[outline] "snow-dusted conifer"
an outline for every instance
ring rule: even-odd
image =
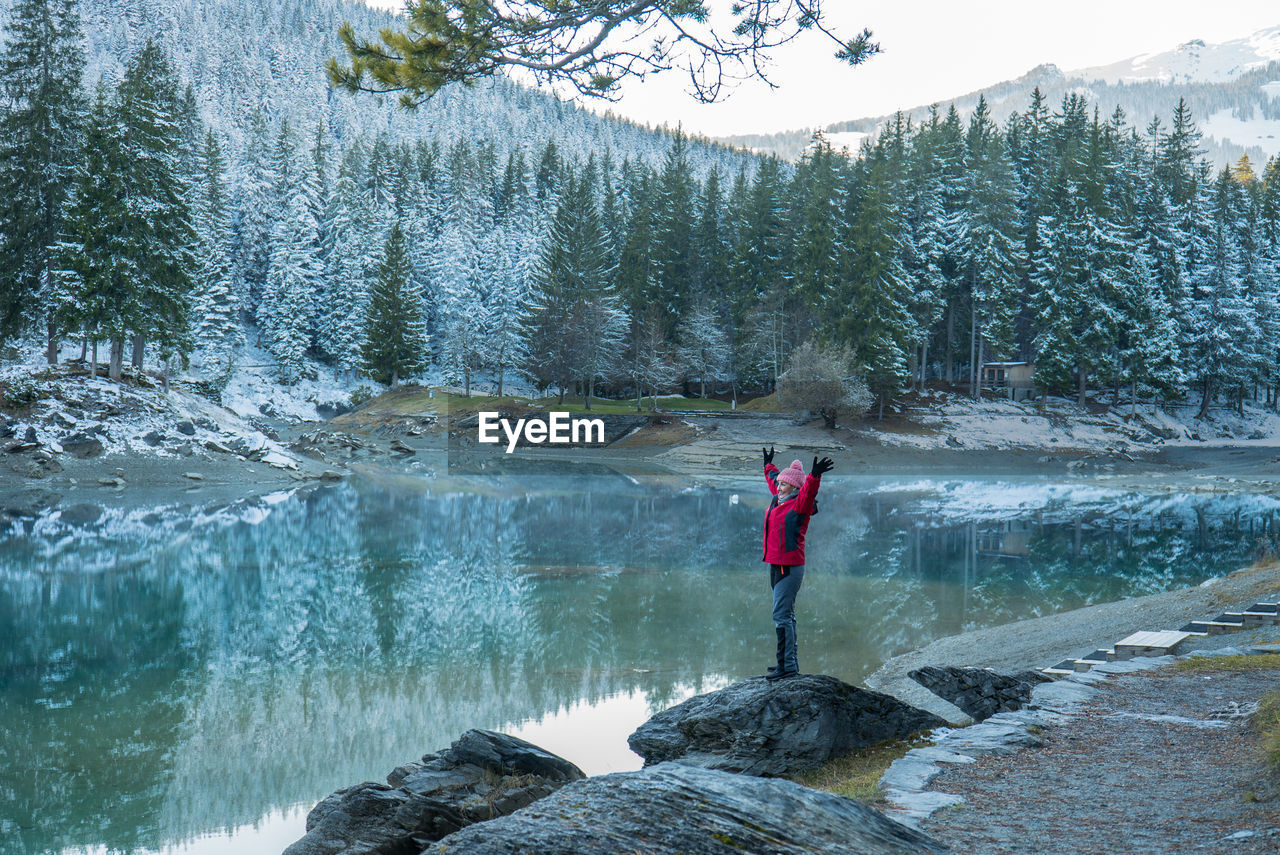
[[[141,356],[139,344],[143,338],[158,345],[162,354],[186,355],[190,350],[190,294],[198,265],[194,255],[195,239],[186,186],[182,180],[181,139],[178,117],[180,109],[177,75],[162,47],[150,38],[131,59],[117,91],[122,132],[122,191],[125,202],[125,227],[119,236],[118,253],[128,260],[141,321],[131,332],[134,338],[135,364]]]
[[[231,253],[231,223],[224,176],[226,168],[219,143],[210,129],[200,153],[199,169],[193,195],[199,266],[194,295],[195,346],[204,375],[218,383],[226,383],[234,369],[234,354],[243,343],[243,329],[240,323],[240,304],[234,286]]]
[[[365,369],[378,381],[394,386],[403,378],[418,375],[426,366],[422,344],[423,336],[421,328],[423,309],[418,295],[409,286],[411,271],[403,229],[397,221],[391,228],[384,250],[384,254],[370,297],[365,341],[362,350]]]
[[[311,341],[311,314],[322,273],[319,258],[319,227],[314,214],[317,191],[314,170],[293,162],[291,144],[287,129],[283,128],[277,144],[276,171],[284,205],[272,233],[272,250],[266,289],[259,309],[268,348],[277,359],[279,377],[283,383],[295,383],[304,369],[306,353]]]
[[[318,291],[321,297],[317,316],[319,347],[333,362],[336,369],[348,377],[363,364],[362,351],[369,296],[369,271],[372,265],[364,230],[360,224],[361,199],[357,181],[360,162],[360,148],[353,145],[344,155],[325,210],[322,232],[324,261],[322,283]]]
[[[81,83],[85,64],[78,4],[73,0],[16,0],[8,10],[3,54],[0,58],[0,86],[5,102],[0,121],[0,342],[18,332],[38,317],[44,327],[49,364],[57,362],[57,345],[62,333],[57,317],[65,313],[67,298],[53,272],[66,201],[76,176],[87,106]]]
[[[679,328],[680,356],[687,377],[698,380],[700,397],[706,398],[708,381],[713,385],[727,378],[730,350],[726,333],[718,312],[707,302],[699,302],[688,311]]]

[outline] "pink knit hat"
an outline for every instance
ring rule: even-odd
[[[806,476],[802,464],[800,460],[794,460],[790,467],[780,472],[777,478],[778,481],[792,486],[798,490],[803,484]]]

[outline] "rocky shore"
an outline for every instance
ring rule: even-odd
[[[385,784],[367,782],[333,793],[308,815],[307,833],[285,855],[373,855],[377,853],[549,853],[680,852],[708,855],[743,851],[901,853],[944,852],[952,842],[975,852],[1076,851],[1051,842],[1059,811],[1058,776],[1111,763],[1108,785],[1125,791],[1125,764],[1142,752],[1087,748],[1078,736],[1055,736],[1090,724],[1100,703],[1112,718],[1133,718],[1137,731],[1107,738],[1163,740],[1163,767],[1181,767],[1209,749],[1179,747],[1165,725],[1184,724],[1192,729],[1224,729],[1224,720],[1244,721],[1280,669],[1250,682],[1230,697],[1173,685],[1147,687],[1145,707],[1110,700],[1113,679],[1173,664],[1175,656],[1112,662],[1053,682],[1038,667],[1064,654],[1063,642],[1099,633],[1126,634],[1150,620],[1187,620],[1241,598],[1280,591],[1276,566],[1251,568],[1197,589],[1127,601],[1123,619],[1104,606],[954,637],[890,661],[870,682],[914,685],[913,697],[933,698],[922,706],[819,674],[774,682],[753,677],[655,713],[627,741],[646,762],[643,770],[586,778],[574,765],[536,746],[502,734],[470,730],[448,748],[392,770]],[[857,749],[923,736],[930,744],[909,750],[882,777],[883,810],[781,779],[820,766]],[[1244,752],[1232,767],[1264,793],[1268,806],[1243,816],[1226,806],[1209,810],[1204,821],[1224,830],[1243,822],[1262,827],[1235,839],[1253,841],[1238,851],[1263,852],[1280,836],[1280,812],[1269,806],[1280,791]],[[1263,625],[1237,634],[1189,637],[1182,657],[1280,651],[1280,626]],[[1023,775],[1027,792],[1039,788],[1041,827],[1019,815],[1019,794],[999,781],[1004,775]],[[938,809],[964,805],[967,797],[982,801],[979,826]],[[997,787],[1007,803],[988,830],[984,787]],[[953,729],[923,706],[939,707],[976,724]],[[1058,762],[1044,748],[1074,752],[1074,763]],[[1113,843],[1128,835],[1121,824],[1102,835]],[[1143,826],[1153,848],[1133,850],[1158,852],[1160,837]],[[1183,708],[1192,695],[1215,709]],[[1152,786],[1145,804],[1168,804]],[[1236,729],[1227,734],[1241,753],[1245,744]],[[1058,773],[1025,772],[1057,762]],[[1007,771],[982,777],[994,762]],[[1094,837],[1060,833],[1079,844]],[[1203,842],[1204,834],[1167,838]],[[1031,838],[1042,841],[1039,849],[1022,848]],[[1067,798],[1087,802],[1085,789]]]
[[[520,739],[484,731],[468,731],[446,749],[391,771],[385,784],[365,782],[334,793],[316,805],[307,818],[307,835],[287,849],[285,855],[372,855],[397,852],[534,853],[576,855],[612,855],[619,852],[683,852],[692,855],[738,852],[899,854],[943,852],[945,846],[857,802],[781,779],[782,775],[818,766],[855,748],[888,739],[905,738],[942,724],[940,719],[878,693],[861,690],[828,676],[806,675],[775,682],[753,677],[658,713],[631,735],[628,743],[646,759],[644,770],[587,778],[572,764]]]

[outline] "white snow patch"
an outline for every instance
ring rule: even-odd
[[[64,366],[58,366],[52,378],[35,381],[45,396],[19,420],[35,429],[38,441],[59,454],[68,435],[82,430],[103,442],[102,460],[129,454],[181,460],[175,446],[190,444],[192,457],[199,458],[217,454],[206,447],[207,442],[237,446],[236,451],[263,451],[278,465],[292,469],[298,468],[297,459],[281,444],[271,440],[234,412],[195,393],[172,385],[168,394],[162,391],[156,378],[148,375],[155,388],[143,388],[131,382],[118,383],[105,377],[67,376]],[[31,377],[47,369],[41,353],[26,352],[26,358],[0,368],[0,378]],[[177,433],[176,424],[189,420],[196,427],[193,434]],[[165,436],[163,443],[153,446],[143,439],[149,432]],[[78,348],[64,348],[63,357],[79,358]],[[105,408],[113,405],[123,412],[107,416]],[[67,409],[80,410],[82,417],[67,417]],[[57,417],[73,426],[64,428]]]
[[[385,388],[369,379],[357,379],[349,383],[326,366],[311,363],[307,372],[313,379],[301,379],[289,386],[278,382],[277,361],[267,351],[250,343],[245,345],[236,354],[236,369],[221,395],[222,405],[243,418],[252,418],[266,414],[302,421],[323,421],[316,404],[348,404],[353,391],[362,386],[372,389],[376,395]],[[246,340],[252,342],[256,337],[256,332],[250,328],[245,331]]]
[[[1255,114],[1252,119],[1244,120],[1235,117],[1229,109],[1215,111],[1202,125],[1204,135],[1221,141],[1227,140],[1246,147],[1257,146],[1269,155],[1280,153],[1280,121],[1269,120]]]
[[[852,154],[857,154],[862,143],[871,134],[864,132],[849,131],[845,132],[824,132],[824,136],[834,151],[845,149]]]
[[[1087,81],[1101,80],[1111,84],[1146,82],[1177,84],[1193,82],[1227,82],[1280,57],[1280,26],[1257,31],[1251,36],[1215,44],[1208,44],[1198,39],[1188,41],[1170,50],[1139,55],[1113,63],[1067,72],[1066,77],[1078,77]]]

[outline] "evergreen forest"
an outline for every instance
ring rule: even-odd
[[[194,373],[214,391],[230,377],[246,335],[271,352],[284,385],[315,369],[392,384],[432,375],[473,391],[533,386],[548,393],[637,398],[666,391],[737,397],[771,392],[795,348],[808,340],[847,347],[882,410],[904,391],[928,383],[972,390],[983,363],[1033,361],[1040,392],[1156,404],[1191,397],[1202,407],[1277,397],[1276,307],[1280,266],[1280,161],[1212,168],[1187,102],[1173,98],[1167,116],[1131,117],[1072,92],[1051,105],[1037,88],[1019,111],[997,124],[983,98],[969,115],[935,109],[921,122],[898,114],[856,153],[836,152],[819,134],[795,164],[568,110],[575,127],[615,127],[610,133],[564,135],[553,121],[506,134],[470,133],[463,124],[419,131],[361,127],[338,108],[301,116],[261,97],[228,115],[163,38],[126,38],[120,68],[109,74],[87,44],[76,0],[14,0],[0,57],[0,343],[39,341],[53,363],[67,342],[117,377],[126,363]],[[503,83],[486,96],[512,112],[550,110],[548,97]]]

